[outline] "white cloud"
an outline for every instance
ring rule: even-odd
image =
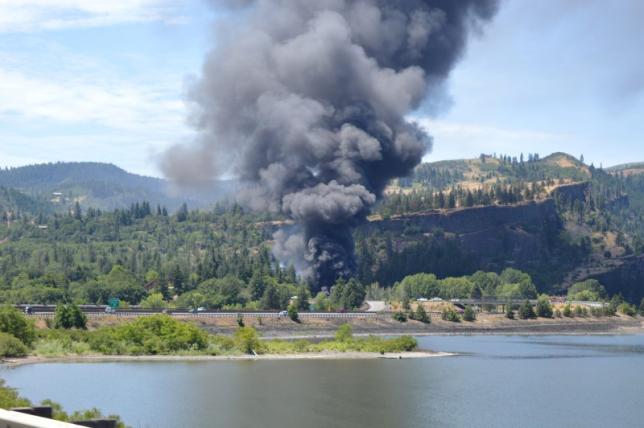
[[[175,22],[182,18],[177,16],[177,4],[168,0],[0,0],[0,32],[25,32],[83,27],[98,27],[130,22],[155,21]]]

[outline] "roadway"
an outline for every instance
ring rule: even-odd
[[[223,318],[236,319],[240,316],[247,318],[289,318],[283,312],[275,311],[200,311],[196,312],[183,309],[144,309],[138,308],[118,309],[112,312],[106,312],[106,306],[94,305],[79,305],[80,309],[89,317],[107,317],[111,316],[122,317],[136,317],[147,316],[164,313],[174,317],[215,318]],[[375,318],[378,314],[374,312],[300,312],[299,317],[303,319],[344,319],[367,318]],[[48,317],[54,315],[56,307],[55,305],[17,305],[18,309],[23,310],[28,306],[32,309],[30,315],[35,316]]]

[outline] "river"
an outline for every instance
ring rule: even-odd
[[[63,404],[66,409],[98,407],[107,412],[118,413],[133,428],[221,427],[245,428],[400,427],[635,427],[644,424],[644,335],[630,336],[436,336],[418,338],[422,348],[460,353],[454,357],[401,360],[300,361],[59,363],[20,366],[0,369],[0,376],[34,402],[50,398]]]

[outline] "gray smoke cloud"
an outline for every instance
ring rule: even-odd
[[[405,120],[405,115],[419,107],[430,90],[442,83],[463,51],[469,31],[494,15],[497,0],[217,0],[216,5],[236,8],[235,22],[218,29],[216,47],[208,54],[200,77],[190,89],[191,119],[201,135],[193,147],[172,148],[162,161],[162,169],[171,178],[184,182],[193,177],[234,174],[253,186],[241,197],[250,207],[284,213],[298,224],[296,231],[277,233],[274,252],[281,260],[294,263],[318,287],[332,284],[337,278],[351,275],[355,268],[352,228],[364,220],[390,180],[409,173],[431,147],[431,138],[415,124]]]

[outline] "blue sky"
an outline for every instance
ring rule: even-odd
[[[214,42],[211,27],[217,15],[200,0],[0,0],[0,167],[52,161],[108,161],[134,172],[159,176],[156,158],[167,146],[193,138],[184,101],[187,82],[198,74],[205,51]],[[644,45],[644,1],[615,0],[608,8],[604,0],[544,0],[536,3],[526,0],[505,0],[495,21],[472,40],[467,53],[456,68],[446,86],[448,107],[437,114],[429,107],[412,114],[435,138],[434,151],[425,158],[431,160],[477,156],[480,152],[510,154],[565,151],[577,156],[583,153],[587,161],[605,166],[644,159],[644,56],[640,51]]]

